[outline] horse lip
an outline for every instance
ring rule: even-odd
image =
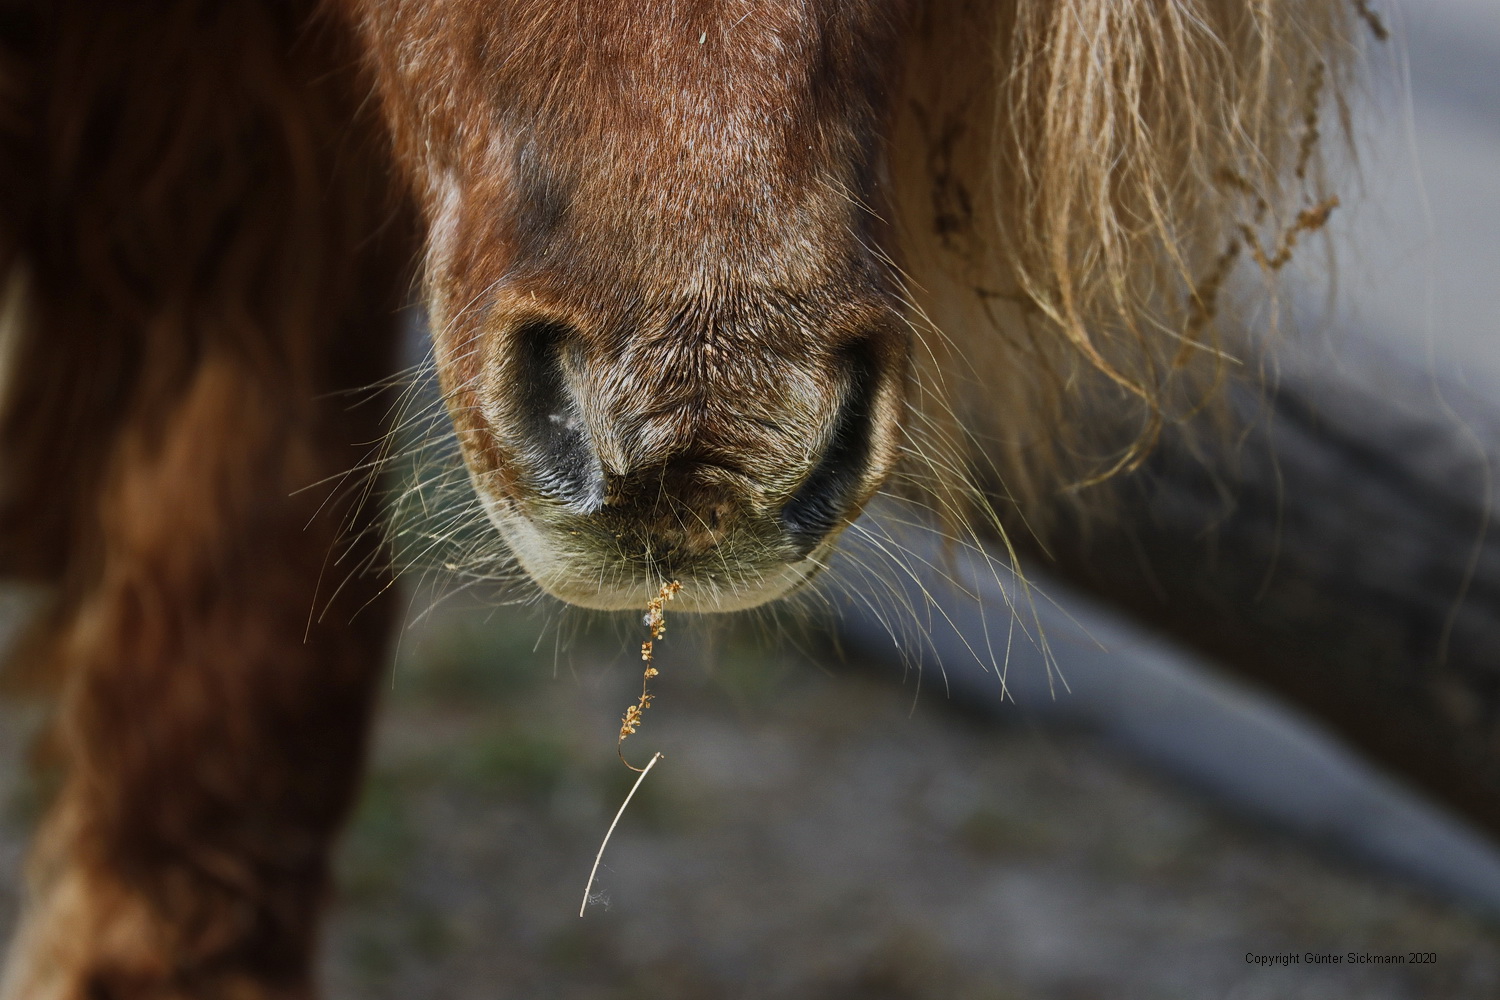
[[[677,579],[683,583],[685,599],[674,605],[688,611],[724,612],[751,608],[801,589],[824,568],[818,554],[829,550],[840,531],[835,531],[808,550],[792,550],[775,517],[763,516],[745,521],[719,545],[697,552],[654,553],[648,544],[631,544],[632,525],[621,519],[596,517],[554,503],[524,512],[496,498],[486,498],[485,506],[499,532],[531,579],[546,592],[567,603],[599,610],[638,609],[664,580]],[[722,549],[742,548],[755,552],[758,558],[726,563]],[[594,581],[622,577],[632,582],[627,586],[599,586]]]

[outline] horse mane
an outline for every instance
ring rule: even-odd
[[[1226,374],[1253,353],[1244,316],[1224,307],[1237,289],[1260,282],[1265,327],[1274,327],[1276,281],[1301,234],[1320,229],[1337,202],[1323,174],[1325,119],[1346,151],[1350,145],[1349,92],[1363,37],[1384,38],[1385,28],[1361,0],[1052,0],[998,4],[946,0],[923,8],[913,33],[891,138],[893,205],[910,298],[925,336],[915,359],[921,382],[911,423],[912,451],[947,469],[958,467],[1026,508],[1137,466],[1165,427],[1210,406]]]

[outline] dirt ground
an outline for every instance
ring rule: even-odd
[[[1041,730],[1023,721],[1000,727],[964,716],[935,687],[845,664],[814,641],[793,645],[675,618],[660,655],[655,704],[626,748],[637,763],[665,753],[630,807],[606,853],[593,905],[578,918],[583,886],[603,832],[634,776],[614,756],[619,715],[640,691],[634,622],[556,641],[557,621],[453,611],[406,635],[381,718],[371,777],[340,857],[341,896],[330,926],[322,972],[328,995],[343,1000],[442,998],[806,998],[810,1000],[986,1000],[1118,998],[1490,998],[1500,994],[1500,927],[1227,815],[1143,771],[1088,734]],[[22,844],[37,797],[16,774],[28,716],[11,708],[0,720],[6,808],[0,842],[0,932],[13,924]],[[1348,955],[1435,955],[1432,964],[1350,964]],[[1290,953],[1302,960],[1292,967],[1259,967],[1247,957]],[[1342,956],[1340,964],[1307,964],[1308,952]]]

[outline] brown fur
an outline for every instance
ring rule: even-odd
[[[1358,8],[1333,0],[1046,0],[788,4],[499,0],[36,2],[0,5],[0,263],[26,298],[0,424],[0,554],[8,571],[50,585],[55,598],[23,651],[24,669],[59,692],[53,742],[66,776],[36,845],[34,901],[8,970],[5,999],[308,997],[310,953],[328,880],[327,850],[350,802],[383,643],[380,573],[353,573],[329,611],[319,581],[330,558],[372,566],[367,511],[305,488],[356,467],[379,422],[338,393],[384,379],[413,260],[424,262],[440,378],[476,488],[533,578],[571,601],[629,606],[670,572],[696,576],[681,598],[707,608],[757,603],[800,585],[903,453],[931,503],[956,512],[991,469],[1014,496],[1034,501],[1131,464],[1162,425],[1202,405],[1232,346],[1215,325],[1241,260],[1272,261],[1331,204],[1317,183],[1318,126],[1344,83]],[[801,541],[778,519],[843,449],[827,503]],[[427,233],[415,241],[407,201]]]
[[[429,225],[426,268],[440,379],[480,493],[525,566],[543,586],[568,600],[605,607],[637,607],[659,586],[653,575],[699,577],[683,601],[707,609],[777,597],[756,589],[792,561],[774,519],[830,446],[858,363],[868,367],[874,414],[860,492],[868,497],[894,461],[905,351],[897,285],[878,252],[887,243],[877,145],[899,69],[894,36],[905,18],[904,4],[662,3],[647,17],[629,6],[583,0],[494,4],[448,1],[350,5],[370,52],[398,152]],[[619,516],[575,516],[574,505],[594,484],[548,490],[549,457],[539,451],[515,386],[532,381],[527,341],[538,327],[552,329],[567,394],[576,397],[581,434],[597,454],[604,503]]]
[[[328,883],[327,847],[343,818],[360,764],[372,678],[382,659],[385,608],[354,612],[381,589],[379,579],[355,579],[339,608],[308,628],[324,564],[332,555],[339,519],[315,515],[324,496],[305,487],[349,469],[379,432],[376,418],[328,394],[368,384],[389,372],[396,310],[406,290],[406,226],[373,135],[360,128],[352,57],[303,10],[162,0],[158,4],[68,3],[7,12],[4,39],[8,90],[3,229],[20,249],[30,289],[26,332],[16,346],[3,426],[6,559],[12,570],[53,584],[55,597],[25,669],[48,677],[60,693],[53,740],[67,776],[36,841],[32,908],[8,970],[7,998],[304,997],[317,918]]]

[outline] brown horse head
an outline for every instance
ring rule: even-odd
[[[703,609],[753,606],[810,578],[836,536],[887,477],[900,450],[904,387],[919,384],[923,423],[906,428],[921,489],[936,485],[937,508],[960,517],[975,494],[965,470],[992,468],[1030,527],[1064,487],[1095,483],[1138,464],[1163,426],[1201,411],[1244,342],[1215,321],[1238,260],[1272,286],[1287,249],[1332,207],[1317,165],[1320,108],[1339,103],[1359,4],[1309,0],[1274,16],[1241,0],[1199,0],[1165,7],[1126,0],[928,0],[651,0],[340,0],[359,26],[399,163],[427,219],[426,275],[440,378],[480,500],[524,567],[545,589],[576,604],[635,607],[665,579],[681,579],[686,604]],[[905,294],[916,318],[947,335],[928,339],[909,376]],[[897,232],[905,289],[893,278]]]
[[[707,610],[751,606],[781,595],[812,576],[833,540],[886,477],[896,455],[906,359],[906,329],[883,246],[880,150],[900,11],[896,4],[680,2],[649,7],[584,0],[369,4],[361,15],[395,142],[428,221],[428,298],[442,389],[481,503],[524,567],[544,589],[572,603],[599,608],[636,607],[666,579],[681,579],[687,606]]]

